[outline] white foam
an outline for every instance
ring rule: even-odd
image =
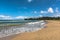
[[[0,34],[0,38],[12,35],[21,33],[28,32],[34,32],[42,29],[40,28],[43,28],[45,23],[44,21],[43,21],[37,21],[39,22],[34,22],[25,24],[24,27],[13,27],[6,30],[6,29],[1,30]]]
[[[42,21],[34,22],[27,23],[30,24],[35,24],[39,23],[44,22],[43,19]]]

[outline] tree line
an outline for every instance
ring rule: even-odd
[[[60,17],[39,17],[37,18],[27,18],[24,20],[60,20]]]

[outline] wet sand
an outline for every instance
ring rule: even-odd
[[[22,34],[19,34],[13,37],[11,36],[13,38],[8,37],[11,39],[9,40],[60,40],[60,21],[54,20],[48,20],[50,21],[47,20],[48,23],[45,25],[48,27],[41,29],[43,30],[41,30],[34,32],[26,32]],[[5,39],[8,40],[8,38]]]

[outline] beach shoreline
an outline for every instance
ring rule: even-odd
[[[26,28],[22,28],[22,30],[23,32],[22,33],[24,33],[24,29],[27,30],[25,32],[34,32],[42,29],[44,26],[45,25],[45,22],[44,21],[30,22],[30,23],[26,23],[27,24],[26,26],[29,26],[27,29]],[[19,31],[21,28],[16,28],[18,31],[16,34],[14,33],[13,34],[8,34],[8,33],[3,34],[3,35],[1,34],[2,36],[0,36],[0,38],[3,38],[9,36],[20,34],[20,31]],[[40,25],[43,26],[41,28],[39,27]],[[38,26],[35,28],[35,26]],[[30,26],[32,27],[30,28]],[[33,26],[32,25],[33,24]],[[7,34],[5,35],[5,34]],[[6,36],[6,35],[8,35]],[[33,26],[34,26],[34,27]],[[9,33],[10,33],[10,32]],[[5,36],[4,35],[5,35]]]
[[[10,40],[60,40],[60,21],[52,20],[47,20],[48,23],[45,25],[48,27],[41,29],[43,30],[40,30],[35,32],[31,32],[20,34],[22,35],[19,34],[15,37]]]

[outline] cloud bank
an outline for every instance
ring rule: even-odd
[[[14,19],[10,16],[0,15],[0,19]]]
[[[18,16],[14,18],[18,19],[23,19],[28,17],[25,16]]]
[[[13,17],[4,15],[0,15],[0,19],[9,19],[7,20],[14,19],[22,19],[27,18],[29,17],[23,16],[19,16]]]

